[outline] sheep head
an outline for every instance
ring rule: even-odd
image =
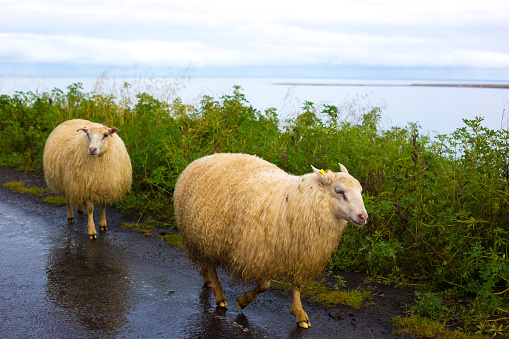
[[[112,135],[120,130],[116,128],[97,127],[93,127],[89,128],[84,127],[77,130],[86,133],[88,140],[88,154],[94,157],[99,156],[105,153],[108,149],[109,143]]]
[[[330,171],[324,172],[323,170],[319,170],[312,166],[311,167],[324,187],[329,190],[331,197],[331,201],[332,211],[335,217],[346,220],[357,226],[361,226],[367,223],[368,215],[363,202],[362,195],[362,188],[358,180],[351,176],[343,165],[339,164],[341,172],[335,173]]]

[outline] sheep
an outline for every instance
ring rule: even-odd
[[[45,178],[47,185],[52,191],[65,197],[67,202],[67,216],[70,223],[74,222],[73,206],[77,206],[78,214],[83,215],[85,208],[88,216],[88,234],[91,239],[97,239],[97,234],[93,218],[94,202],[99,203],[101,207],[99,223],[100,230],[107,231],[106,210],[106,204],[113,203],[121,200],[130,189],[132,182],[132,168],[130,159],[123,141],[116,133],[120,129],[110,128],[87,120],[75,119],[66,121],[56,127],[49,136],[45,145],[43,157],[43,165]]]
[[[217,266],[222,267],[230,276],[234,282],[245,284],[256,283],[255,287],[237,299],[237,308],[243,308],[255,300],[258,295],[270,288],[270,278],[281,277],[292,283],[292,295],[291,312],[296,318],[297,325],[306,329],[311,325],[308,316],[302,307],[300,296],[300,284],[304,279],[317,275],[324,267],[335,249],[348,222],[358,227],[366,224],[368,217],[361,194],[362,189],[360,183],[350,175],[345,167],[339,163],[341,173],[320,171],[312,166],[313,172],[302,176],[296,176],[288,174],[276,166],[256,156],[241,154],[220,153],[203,157],[188,165],[177,180],[173,197],[176,221],[185,250],[191,260],[199,265],[204,285],[212,287],[217,307],[227,307],[227,302],[216,271]]]

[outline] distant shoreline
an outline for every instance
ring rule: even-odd
[[[352,87],[356,86],[361,87],[405,87],[409,86],[432,87],[450,87],[473,88],[492,88],[509,89],[509,84],[469,84],[447,83],[442,84],[430,83],[400,84],[343,84],[333,83],[329,84],[325,83],[274,83],[274,85],[295,86],[339,86]]]
[[[441,87],[463,87],[482,88],[500,88],[509,89],[509,84],[413,84],[410,86],[420,86]]]

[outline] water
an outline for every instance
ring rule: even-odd
[[[484,116],[484,126],[494,129],[507,128],[509,107],[509,88],[483,88],[410,86],[417,83],[440,83],[431,81],[369,80],[262,78],[82,78],[18,78],[0,77],[0,93],[10,95],[18,91],[27,91],[42,92],[57,88],[64,90],[72,83],[82,82],[84,91],[88,92],[100,87],[108,94],[116,90],[117,95],[127,81],[133,89],[141,89],[163,100],[180,97],[184,103],[198,105],[202,96],[207,95],[218,98],[226,94],[231,94],[234,85],[239,85],[251,105],[261,111],[271,107],[275,107],[281,119],[295,117],[306,100],[319,105],[328,104],[340,107],[343,117],[350,118],[367,112],[373,107],[382,107],[382,127],[394,126],[405,127],[410,122],[418,123],[422,128],[422,133],[432,135],[439,133],[449,133],[464,125],[462,119],[472,119],[477,116]],[[444,81],[441,83],[459,83],[452,81]]]

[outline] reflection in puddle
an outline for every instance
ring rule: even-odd
[[[122,259],[114,253],[115,249],[109,246],[106,236],[92,242],[80,232],[74,232],[71,226],[62,237],[55,238],[57,242],[51,246],[46,269],[47,277],[46,294],[48,299],[61,310],[61,316],[71,322],[80,324],[85,330],[92,330],[105,335],[118,334],[127,321],[127,316],[131,306],[130,300],[132,293]]]
[[[200,313],[196,313],[191,315],[182,335],[185,337],[212,338],[255,338],[260,336],[252,331],[248,319],[244,314],[237,310],[235,302],[235,307],[227,308],[217,307],[213,302],[212,288],[203,286],[199,296],[199,309]],[[233,312],[238,314],[233,321],[229,319]],[[229,312],[230,317],[227,316]]]

